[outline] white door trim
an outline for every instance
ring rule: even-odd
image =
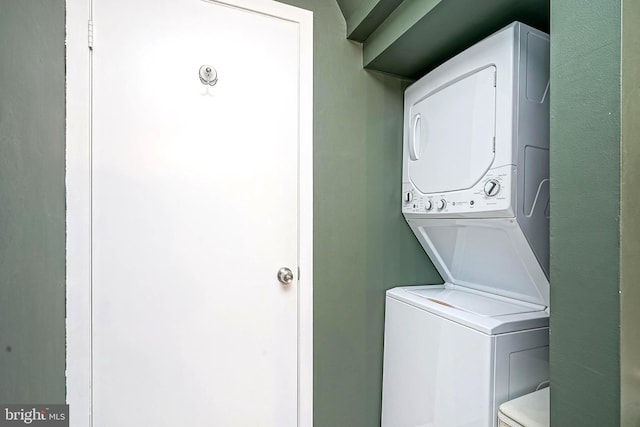
[[[76,427],[89,427],[91,416],[91,163],[91,57],[89,46],[89,23],[92,17],[91,0],[66,0],[66,177],[67,229],[66,252],[67,271],[66,290],[66,339],[67,343],[66,360],[67,401],[71,409],[71,426]],[[298,23],[300,31],[300,67],[299,192],[299,262],[300,266],[298,312],[299,329],[298,348],[298,427],[309,427],[313,425],[313,214],[313,38],[313,19],[312,12],[269,0],[207,0],[254,11]],[[95,29],[96,42],[99,47],[99,29]]]

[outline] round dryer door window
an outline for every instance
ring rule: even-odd
[[[411,107],[409,124],[409,177],[418,190],[425,194],[461,190],[473,187],[485,174],[491,166],[494,156],[495,119],[496,109],[496,67],[491,66],[454,80],[431,93]]]

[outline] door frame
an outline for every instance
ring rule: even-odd
[[[93,43],[92,10],[91,0],[66,0],[66,227],[66,400],[70,407],[70,422],[73,427],[89,427],[91,423],[91,376],[92,362],[91,333],[92,329],[91,248],[91,167],[92,113],[91,83],[92,51],[89,46]],[[313,12],[269,0],[192,0],[208,1],[257,12],[299,24],[300,46],[299,116],[298,211],[299,222],[298,341],[298,427],[309,427],[313,425],[313,40]],[[99,47],[99,29],[95,29],[96,37]]]

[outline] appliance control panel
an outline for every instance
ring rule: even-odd
[[[516,168],[511,165],[501,167],[489,170],[482,179],[469,189],[439,193],[423,194],[410,182],[404,182],[402,192],[402,212],[408,214],[418,214],[422,217],[449,217],[468,216],[476,213],[480,216],[487,216],[482,214],[490,213],[494,216],[514,216],[512,202],[515,198]]]

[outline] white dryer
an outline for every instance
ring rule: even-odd
[[[548,378],[549,246],[549,36],[517,21],[458,55],[410,86],[405,93],[402,211],[408,223],[445,281],[444,285],[397,288],[387,291],[386,306],[382,422],[383,427],[496,427],[498,405],[533,390]]]

